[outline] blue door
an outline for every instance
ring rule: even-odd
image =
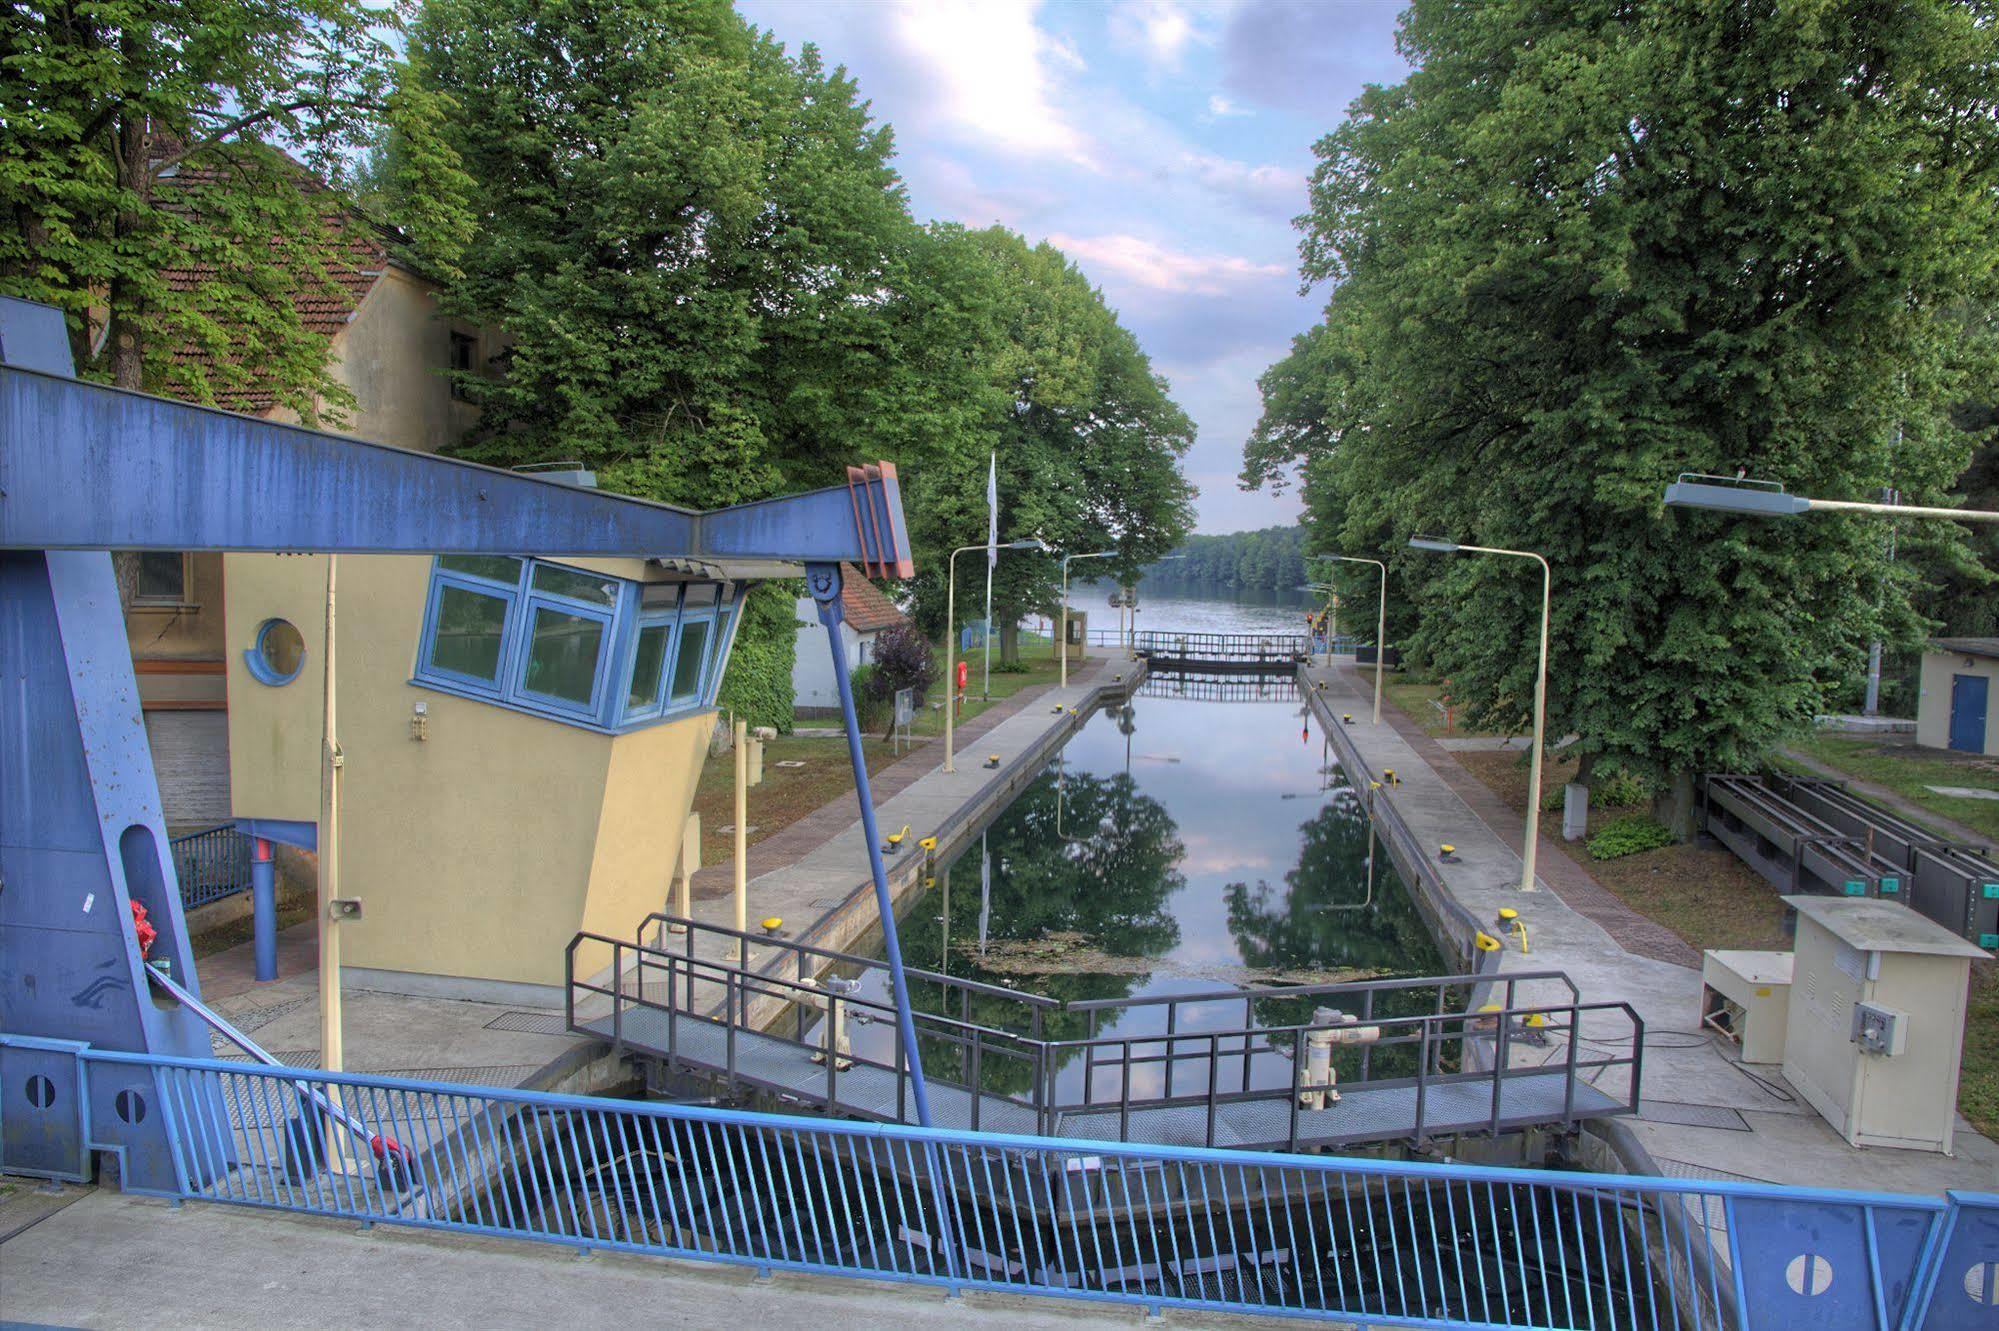
[[[1949,737],[1949,748],[1978,754],[1985,752],[1988,682],[1986,675],[1953,675]]]

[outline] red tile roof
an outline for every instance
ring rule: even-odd
[[[301,275],[292,295],[293,304],[305,329],[330,340],[343,329],[392,260],[388,246],[378,229],[344,208],[335,194],[300,165],[296,173],[301,192],[323,197],[327,226],[322,257],[326,270],[326,281]],[[163,207],[174,208],[174,193],[221,185],[225,178],[225,168],[184,161],[157,182],[158,198]],[[251,385],[216,387],[216,404],[230,410],[260,414],[276,408],[279,399],[273,386]],[[165,269],[162,275],[172,291],[190,292],[215,279],[218,269],[210,262]],[[227,353],[218,353],[212,346],[189,343],[170,352],[178,363],[213,370]]]
[[[843,564],[842,601],[845,621],[858,633],[872,632],[907,622],[907,618],[888,597],[863,576],[852,564]]]

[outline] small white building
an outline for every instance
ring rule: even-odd
[[[811,716],[836,713],[839,706],[836,679],[817,609],[810,597],[799,597],[795,613],[799,622],[793,677],[795,713]],[[844,614],[841,637],[847,673],[873,659],[874,642],[883,630],[908,622],[907,617],[858,570],[850,565],[843,567],[842,603]]]
[[[1999,754],[1999,638],[1942,638],[1931,640],[1922,657],[1915,736],[1919,745],[1980,754]]]

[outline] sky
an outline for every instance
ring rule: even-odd
[[[915,215],[979,227],[997,223],[1063,248],[1131,328],[1200,430],[1183,467],[1199,490],[1197,531],[1219,533],[1292,522],[1300,512],[1294,489],[1281,496],[1238,489],[1242,446],[1261,408],[1255,381],[1317,317],[1326,293],[1300,294],[1294,216],[1304,211],[1312,142],[1334,128],[1364,84],[1400,81],[1407,69],[1392,42],[1399,0],[740,0],[737,9],[794,51],[809,41],[854,76],[877,119],[891,123]]]

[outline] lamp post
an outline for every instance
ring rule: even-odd
[[[947,560],[947,643],[945,721],[946,755],[943,770],[948,773],[955,772],[953,752],[957,649],[955,631],[955,558],[968,550],[1007,549],[1032,549],[1051,554],[1052,549],[1037,537],[993,546],[983,542],[954,549]],[[991,624],[988,620],[986,632],[991,633]]]
[[[1910,517],[1999,524],[1999,512],[1870,502],[1817,499],[1789,494],[1777,482],[1741,481],[1686,472],[1665,489],[1664,502],[1669,507],[1697,508],[1760,517],[1796,516],[1814,512],[1857,512],[1893,517]]]
[[[1080,559],[1108,558],[1116,555],[1116,550],[1090,553],[1066,555],[1062,558],[1061,619],[1057,639],[1057,649],[1060,654],[1060,676],[1059,687],[1066,688],[1066,669],[1067,655],[1066,646],[1067,592],[1070,561]]]
[[[1536,864],[1541,796],[1545,717],[1545,702],[1551,597],[1551,571],[1547,560],[1536,552],[1471,545],[1418,536],[1408,542],[1412,549],[1442,553],[1476,553],[1531,559],[1540,565],[1543,576],[1543,597],[1535,691],[1532,750],[1530,764],[1530,788],[1525,820],[1521,891],[1536,891]]]
[[[1378,603],[1378,617],[1373,708],[1373,724],[1379,724],[1381,719],[1382,687],[1382,676],[1385,669],[1385,614],[1387,579],[1387,567],[1383,561],[1373,559],[1333,554],[1309,556],[1310,560],[1352,562],[1374,565],[1380,572],[1380,593]]]

